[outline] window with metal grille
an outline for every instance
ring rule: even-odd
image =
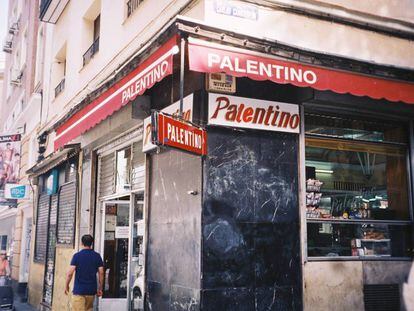
[[[37,211],[36,234],[35,239],[35,243],[34,262],[43,262],[45,261],[47,246],[47,238],[49,221],[50,203],[50,196],[45,193],[40,195],[39,197]]]
[[[59,192],[57,228],[57,243],[59,244],[74,245],[75,231],[76,207],[76,182],[72,181],[61,186]]]
[[[127,17],[130,17],[135,10],[145,1],[143,0],[128,0],[126,3],[126,11]]]

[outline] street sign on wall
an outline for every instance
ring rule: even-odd
[[[205,155],[207,150],[207,136],[206,131],[189,123],[161,113],[159,112],[153,112],[152,117],[152,127],[153,131],[152,140],[153,144],[172,147],[193,153],[200,155]]]

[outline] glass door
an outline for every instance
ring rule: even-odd
[[[128,281],[128,276],[129,240],[130,232],[129,228],[130,201],[105,201],[103,204],[103,213],[101,253],[104,264],[104,278],[103,295],[100,301],[100,310],[127,310]]]
[[[144,248],[145,242],[145,235],[144,210],[144,193],[133,194],[133,208],[131,211],[131,249],[130,256],[131,260],[130,267],[130,306],[129,311],[139,311],[144,310],[145,274],[145,264],[144,266],[145,252]]]

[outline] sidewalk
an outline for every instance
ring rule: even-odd
[[[32,306],[27,303],[20,302],[19,299],[15,299],[14,304],[15,310],[18,311],[35,311],[35,307],[34,309]]]

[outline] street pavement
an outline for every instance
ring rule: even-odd
[[[15,299],[14,303],[15,309],[17,311],[35,311],[35,308],[34,308],[27,303],[20,302],[19,299]]]

